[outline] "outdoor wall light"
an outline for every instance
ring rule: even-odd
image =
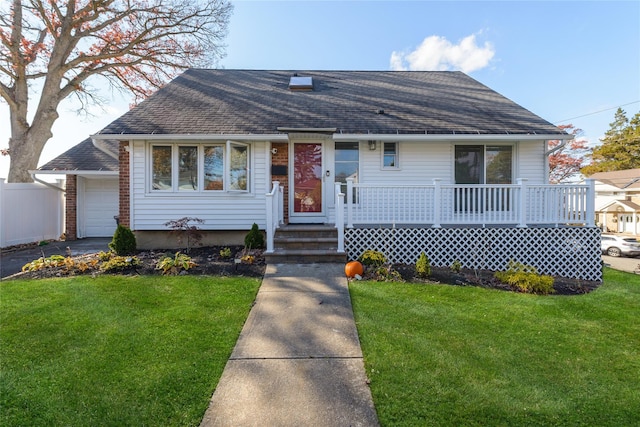
[[[277,154],[278,150],[277,148],[273,148],[272,147],[271,152],[273,155]]]
[[[370,152],[371,151],[375,151],[376,149],[376,141],[374,140],[369,140],[368,143]]]

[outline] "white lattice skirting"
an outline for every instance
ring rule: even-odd
[[[422,251],[426,253],[433,266],[450,266],[457,258],[465,268],[487,269],[496,271],[505,269],[509,261],[513,260],[536,267],[541,274],[594,281],[602,281],[602,269],[600,243],[600,229],[592,227],[521,228],[354,228],[345,230],[345,249],[350,259],[357,259],[366,249],[381,251],[393,263],[414,264]]]

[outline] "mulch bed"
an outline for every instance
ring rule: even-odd
[[[253,250],[249,253],[253,256],[252,262],[235,262],[245,253],[242,246],[230,246],[231,257],[222,257],[220,251],[226,247],[221,246],[192,248],[188,254],[197,265],[187,271],[183,271],[178,274],[218,276],[241,276],[261,278],[264,274],[266,265],[262,251]],[[431,267],[431,276],[427,279],[420,278],[416,273],[414,265],[395,264],[392,269],[398,272],[404,281],[408,282],[430,284],[448,284],[458,286],[475,286],[510,291],[515,290],[508,285],[500,282],[493,277],[494,271],[462,269],[458,274],[447,267]],[[100,270],[99,265],[92,267],[81,273],[77,271],[70,271],[63,267],[47,268],[36,271],[19,273],[16,277],[23,278],[40,278],[63,277],[82,274],[88,275],[109,274],[134,275],[162,275],[162,271],[156,268],[158,261],[167,256],[174,257],[177,250],[166,250],[140,251],[135,255],[140,261],[140,265],[134,268],[117,273],[105,273]],[[599,287],[601,283],[596,282],[556,277],[554,283],[555,295],[576,295],[590,292]],[[88,263],[99,258],[97,253],[74,257],[75,261]],[[365,279],[373,278],[370,274],[366,274]]]
[[[197,265],[187,271],[183,270],[178,274],[220,276],[232,276],[263,277],[266,265],[262,251],[253,250],[248,253],[253,257],[252,262],[246,262],[236,263],[235,258],[244,254],[243,247],[239,246],[221,246],[217,247],[199,247],[190,249],[188,254]],[[178,250],[159,250],[139,251],[135,256],[140,260],[140,265],[117,273],[105,273],[99,269],[100,262],[94,267],[90,267],[85,271],[70,270],[64,267],[45,268],[37,271],[30,271],[21,273],[15,278],[39,278],[66,277],[76,275],[91,275],[108,274],[131,275],[163,275],[162,271],[156,268],[158,262],[166,256],[173,258]],[[73,257],[74,261],[90,264],[94,261],[99,260],[99,253]],[[220,251],[228,247],[231,251],[231,257],[222,257]]]

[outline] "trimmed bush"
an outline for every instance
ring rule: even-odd
[[[366,266],[380,267],[387,262],[387,260],[383,253],[373,250],[367,250],[362,253],[358,259],[360,262]]]
[[[532,293],[546,295],[555,292],[553,288],[554,280],[552,276],[538,274],[537,270],[535,267],[512,261],[509,262],[507,270],[502,272],[496,272],[493,276],[502,282],[510,285],[521,292]]]
[[[254,223],[251,229],[245,237],[244,241],[245,245],[245,248],[252,249],[260,249],[264,248],[265,243],[264,242],[264,238],[263,233],[259,230],[258,225]]]
[[[112,241],[108,244],[109,248],[119,256],[131,255],[135,254],[136,250],[136,240],[135,236],[131,230],[127,227],[122,225],[118,225],[113,237]]]

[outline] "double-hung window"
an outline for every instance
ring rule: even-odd
[[[383,154],[382,165],[383,169],[399,169],[398,154],[398,143],[394,142],[382,142],[383,150]]]
[[[151,192],[197,192],[201,193],[214,192],[248,192],[250,180],[250,157],[249,145],[228,141],[224,143],[202,144],[152,144],[150,151]]]

